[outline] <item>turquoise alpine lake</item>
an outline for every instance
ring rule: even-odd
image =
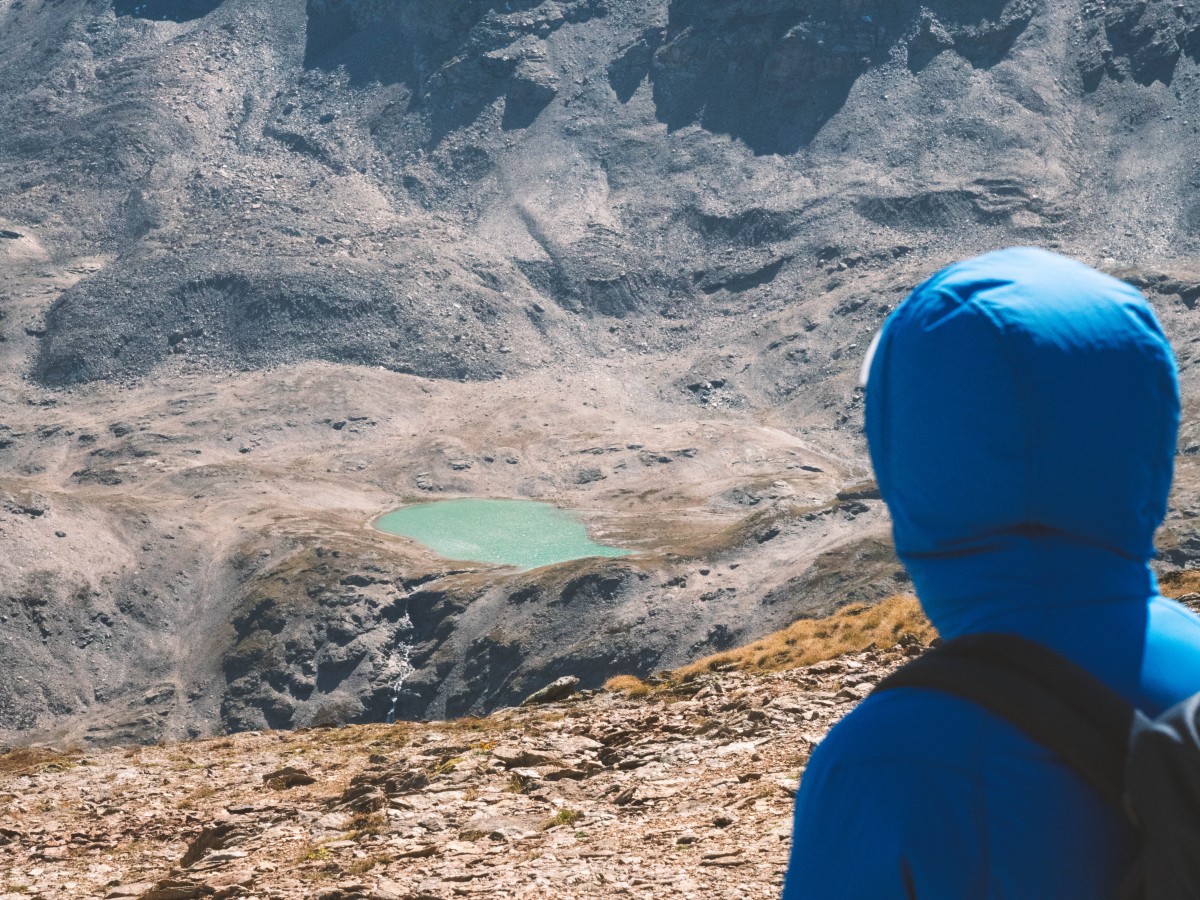
[[[414,539],[445,558],[510,565],[528,569],[585,557],[622,557],[632,551],[599,544],[591,540],[583,523],[571,513],[548,504],[529,501],[485,499],[459,499],[417,504],[400,508],[377,519],[374,524],[380,531]]]

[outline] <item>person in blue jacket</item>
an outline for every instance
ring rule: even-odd
[[[866,372],[866,433],[879,487],[892,516],[895,545],[929,618],[945,639],[978,632],[1003,632],[1039,641],[1087,669],[1152,716],[1200,689],[1200,619],[1161,595],[1150,567],[1155,530],[1165,516],[1180,415],[1174,356],[1147,302],[1135,288],[1061,255],[1017,247],[954,264],[919,286],[886,320]],[[1135,850],[1131,828],[1075,772],[1012,726],[962,699],[938,691],[910,688],[873,694],[835,727],[811,756],[798,795],[784,900],[969,900],[975,898],[1090,900],[1113,897]]]

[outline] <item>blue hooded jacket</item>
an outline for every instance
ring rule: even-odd
[[[868,375],[865,426],[878,482],[893,518],[895,543],[927,615],[945,639],[977,632],[1004,632],[1039,641],[1085,667],[1150,715],[1200,690],[1200,619],[1160,595],[1150,568],[1154,531],[1165,515],[1179,420],[1179,395],[1172,353],[1147,302],[1134,288],[1060,255],[1019,247],[955,264],[919,286],[885,323]],[[899,689],[871,696],[835,727],[812,755],[799,790],[785,900],[967,900],[973,898],[1080,900],[1113,897],[1135,849],[1131,829],[1074,772],[1010,725],[964,700],[930,690]]]

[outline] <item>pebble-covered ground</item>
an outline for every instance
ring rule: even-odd
[[[811,748],[886,672],[917,648],[865,652],[777,674],[721,673],[668,693],[632,699],[606,692],[549,705],[505,710],[485,719],[242,734],[216,740],[85,753],[17,750],[0,756],[0,900],[36,898],[178,900],[197,898],[436,900],[473,896],[495,898],[772,898],[778,896],[787,857],[794,789]]]

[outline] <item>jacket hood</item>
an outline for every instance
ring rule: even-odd
[[[1179,417],[1179,397],[1174,357],[1151,308],[1137,289],[1072,260],[1040,249],[1014,247],[955,264],[918,286],[887,320],[870,364],[866,395],[866,431],[879,487],[892,515],[896,547],[930,619],[945,637],[996,627],[1024,611],[1034,617],[1054,608],[1148,597],[1158,590],[1149,568],[1155,531],[1166,513]]]

